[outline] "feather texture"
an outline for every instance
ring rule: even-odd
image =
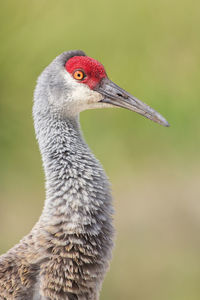
[[[46,182],[46,199],[42,213],[38,221],[30,233],[21,240],[19,244],[0,257],[0,299],[40,300],[45,299],[60,300],[64,299],[75,300],[99,300],[99,293],[104,276],[108,268],[111,257],[111,251],[113,246],[112,205],[109,183],[101,166],[84,141],[80,130],[78,114],[72,116],[61,104],[63,99],[69,96],[70,88],[64,81],[62,74],[64,63],[68,59],[69,51],[58,57],[43,73],[40,77],[35,91],[33,112],[36,135],[41,152]]]

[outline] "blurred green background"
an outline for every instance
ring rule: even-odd
[[[18,242],[21,237],[29,232],[41,213],[44,199],[44,179],[40,156],[35,139],[32,118],[32,96],[37,77],[46,65],[50,63],[54,57],[67,50],[80,49],[103,63],[110,78],[125,89],[163,114],[171,124],[171,128],[164,128],[134,113],[120,109],[110,109],[98,111],[88,111],[81,114],[81,122],[85,137],[93,151],[103,164],[112,183],[115,210],[116,242],[111,268],[105,279],[100,299],[177,300],[200,300],[200,140],[199,136],[200,128],[199,116],[200,104],[200,34],[199,1],[164,0],[84,1],[53,0],[17,1],[5,0],[0,2],[0,175],[0,254]]]

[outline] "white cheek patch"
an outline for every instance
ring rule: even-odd
[[[87,85],[78,82],[74,79],[73,79],[71,75],[65,71],[64,73],[64,77],[67,81],[67,85],[70,86],[70,91],[68,95],[67,99],[63,99],[65,109],[66,109],[68,114],[72,116],[76,115],[82,111],[84,110],[96,108],[111,107],[113,106],[108,104],[98,102],[103,99],[103,96],[99,93],[90,89]]]
[[[74,101],[80,104],[80,105],[84,104],[85,105],[89,105],[93,103],[99,102],[103,97],[100,93],[97,92],[92,90],[86,85],[81,83],[77,83],[77,84],[76,88],[72,91],[72,95],[71,95]]]

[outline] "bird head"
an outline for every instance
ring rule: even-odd
[[[164,126],[169,126],[168,122],[158,113],[147,105],[121,88],[110,80],[107,75],[104,67],[101,63],[94,59],[85,55],[83,51],[76,50],[63,53],[59,56],[48,66],[40,77],[38,83],[39,89],[36,88],[36,93],[41,95],[42,87],[48,86],[48,101],[51,107],[56,110],[69,117],[76,116],[82,111],[88,109],[108,107],[122,107],[138,113]],[[46,86],[44,83],[45,80]]]

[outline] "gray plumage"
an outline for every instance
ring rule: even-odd
[[[114,105],[97,91],[97,86],[91,89],[88,85],[77,82],[66,70],[65,65],[69,58],[86,55],[81,51],[70,51],[60,55],[45,69],[39,78],[35,91],[33,113],[36,135],[39,145],[42,158],[46,181],[46,198],[43,210],[40,218],[29,234],[23,238],[20,242],[5,254],[0,257],[0,299],[39,300],[45,299],[60,300],[99,300],[99,294],[104,276],[108,268],[113,245],[112,202],[108,180],[99,162],[90,151],[82,136],[79,124],[79,114],[83,109],[101,107],[109,107]],[[104,77],[98,84],[99,89],[103,83],[108,85],[108,80]],[[154,113],[153,120],[159,116]],[[160,124],[164,119],[159,119]]]

